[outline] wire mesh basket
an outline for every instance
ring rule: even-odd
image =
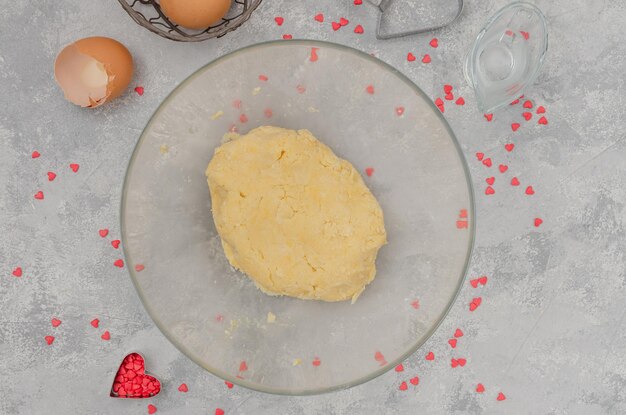
[[[260,4],[262,0],[234,0],[231,8],[227,15],[223,17],[220,23],[209,27],[203,30],[197,30],[187,29],[180,26],[171,21],[162,11],[157,0],[118,0],[122,6],[135,22],[149,30],[165,38],[176,41],[191,42],[197,42],[212,38],[219,38],[236,29],[249,19],[252,13]]]

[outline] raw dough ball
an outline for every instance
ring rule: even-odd
[[[375,261],[379,248],[386,243],[383,213],[377,201],[365,185],[360,175],[348,161],[339,158],[307,130],[294,130],[265,126],[254,129],[247,134],[218,147],[206,171],[212,200],[213,217],[226,255],[231,265],[247,274],[263,292],[270,294],[328,301],[354,300],[375,277]]]

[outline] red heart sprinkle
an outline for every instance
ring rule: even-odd
[[[138,265],[135,265],[135,268],[136,272],[140,272],[144,270],[145,269],[144,265],[140,264],[136,264]]]
[[[449,93],[444,96],[444,98],[447,100],[452,100],[454,99],[454,95],[451,93]]]
[[[225,380],[225,385],[230,389],[232,389],[234,386],[234,384],[230,382],[226,381]]]
[[[435,103],[435,105],[439,107],[439,106],[443,106],[444,104],[443,100],[440,99],[442,98],[436,98]]]
[[[47,173],[48,179],[49,181],[53,181],[56,177],[56,174],[53,172],[49,172]]]
[[[242,101],[238,99],[237,99],[232,102],[232,106],[235,108],[240,109],[242,104]]]
[[[486,196],[487,195],[491,195],[495,194],[495,190],[490,186],[488,186],[485,191]]]
[[[285,34],[281,37],[285,40],[290,40],[294,37],[290,34]]]
[[[241,361],[240,364],[239,368],[239,372],[247,371],[248,369],[248,367],[246,361]]]
[[[148,414],[152,415],[153,414],[157,412],[157,409],[155,405],[149,404],[147,408],[148,408]]]
[[[518,123],[512,123],[511,126],[512,131],[517,131],[520,126],[520,124]]]
[[[267,118],[271,118],[273,115],[273,111],[269,108],[268,108],[264,110],[264,116]]]
[[[451,366],[452,368],[456,368],[459,364],[458,360],[453,358],[451,360]]]
[[[461,329],[458,328],[455,330],[454,337],[459,338],[463,336],[464,334]]]
[[[485,286],[488,280],[487,276],[480,276],[482,277],[478,278],[479,283],[484,286],[484,284]]]
[[[444,113],[445,112],[445,108],[443,104],[439,106],[438,105],[438,110],[439,108],[440,112]]]
[[[535,218],[534,221],[534,225],[535,227],[539,227],[543,222],[544,221],[540,218]]]
[[[182,383],[178,388],[179,391],[184,393],[188,392],[188,386],[184,383]]]
[[[489,113],[491,114],[484,114],[485,119],[489,122],[491,122],[493,118],[493,114]]]
[[[320,22],[324,22],[324,15],[322,13],[320,13],[318,14],[313,18],[317,21]]]
[[[310,61],[313,62],[317,61],[318,59],[317,51],[320,49],[316,47],[312,47],[311,49],[310,56]]]
[[[381,365],[383,365],[387,363],[384,356],[380,351],[376,351],[374,356],[375,360],[381,363]]]
[[[90,323],[94,328],[98,328],[99,326],[99,319],[95,318],[96,319],[93,319]]]
[[[514,148],[514,144],[513,143],[509,143],[504,145],[505,149],[507,152],[511,152]]]
[[[465,220],[457,220],[456,223],[457,228],[460,229],[467,229],[468,227],[468,222]]]
[[[476,387],[476,392],[479,393],[483,393],[485,390],[484,386],[480,383],[478,383]]]
[[[56,337],[52,336],[49,335],[44,337],[45,340],[48,345],[52,345],[53,341],[54,343],[55,338]]]
[[[334,31],[336,31],[340,29],[341,28],[341,24],[337,22],[332,22],[332,24],[331,24]]]
[[[489,185],[493,185],[495,181],[495,177],[489,177],[485,179],[487,184]]]
[[[459,97],[455,102],[456,104],[461,106],[465,104],[465,101],[463,97]]]
[[[41,154],[37,151],[33,151],[31,155],[32,158],[34,159],[39,158]]]
[[[365,169],[365,171],[368,177],[371,177],[374,172],[374,168],[370,167],[369,167]]]
[[[109,234],[109,230],[105,228],[103,229],[101,229],[98,231],[100,236],[104,238],[105,237]]]
[[[345,19],[347,18],[341,17],[339,22],[341,26],[345,26],[349,24],[349,20]]]
[[[366,88],[367,93],[370,94],[374,94],[375,90],[374,92],[374,86],[372,85],[368,85]]]
[[[51,321],[51,325],[56,328],[57,327],[62,323],[62,321],[56,318],[52,318]]]
[[[416,376],[410,379],[410,383],[416,386],[419,384],[419,378],[420,377]]]
[[[470,284],[471,284],[473,288],[477,288],[479,283],[479,280],[477,279],[472,279],[471,281],[470,279]]]
[[[520,99],[517,99],[513,101],[509,104],[511,105],[515,105],[519,103],[520,101]]]
[[[422,59],[422,62],[427,64],[431,62],[431,58],[429,54],[425,54]]]
[[[514,186],[519,186],[520,184],[519,179],[518,181],[517,177],[513,177],[511,180],[511,185]]]
[[[482,162],[485,166],[490,167],[492,166],[492,160],[489,158],[487,158],[482,161]]]
[[[38,191],[34,196],[35,199],[42,200],[44,199],[44,195],[42,191]]]
[[[124,263],[122,259],[118,259],[114,262],[114,266],[118,267],[120,268],[124,266]]]
[[[268,81],[269,78],[265,75],[261,74],[258,78],[259,80],[264,82]]]
[[[106,341],[110,340],[110,333],[108,330],[104,332],[101,336],[102,339]]]
[[[548,121],[545,116],[543,116],[538,120],[538,124],[545,125],[549,124],[548,123]]]
[[[538,114],[542,114],[546,112],[545,108],[542,106],[538,106],[540,107],[537,107],[536,113]]]
[[[411,302],[411,306],[415,309],[419,309],[420,303],[419,305],[419,300],[415,300]]]
[[[402,116],[404,114],[405,108],[401,106],[395,108],[395,111],[398,116]]]
[[[425,359],[430,361],[434,360],[435,356],[433,352],[431,350],[425,357]]]
[[[481,305],[482,299],[481,297],[475,297],[477,298],[473,298],[471,302],[469,307],[470,311],[473,311]]]
[[[223,410],[220,408],[216,408],[215,413],[215,415],[223,415],[225,414],[224,410]]]
[[[462,218],[467,218],[467,210],[465,209],[461,209],[459,213],[459,217]]]
[[[457,339],[449,339],[448,341],[449,345],[453,348],[456,348],[457,344]]]
[[[443,89],[445,94],[451,93],[453,89],[453,86],[448,84],[444,84]]]
[[[404,371],[404,368],[402,364],[398,364],[395,368],[396,373],[397,372],[401,372]]]
[[[523,107],[527,109],[531,109],[533,108],[533,104],[530,100],[526,100],[523,104]]]
[[[462,358],[460,358],[458,359],[458,363],[461,367],[465,366],[466,362],[466,359]]]
[[[363,29],[362,25],[358,24],[358,26],[357,24],[354,30],[354,33],[361,34],[365,33],[364,32],[364,27]]]
[[[408,387],[406,382],[404,381],[400,384],[399,389],[399,390],[404,391],[406,391]]]
[[[354,5],[360,5],[362,4],[362,0],[354,0]]]
[[[113,240],[112,239],[111,244],[114,247],[112,248],[118,249],[121,241],[119,240]]]
[[[297,92],[301,94],[305,93],[306,91],[306,87],[302,85],[297,85],[296,88]]]
[[[499,166],[499,170],[501,173],[505,173],[508,169],[508,166],[504,164],[500,164]]]
[[[528,186],[525,191],[526,194],[529,195],[534,195],[534,190],[532,186]]]
[[[321,360],[317,357],[316,356],[312,362],[312,365],[316,367],[320,366],[321,364]]]
[[[412,62],[416,60],[416,58],[410,51],[407,55],[407,61]]]
[[[525,120],[528,121],[532,118],[532,113],[530,112],[523,112],[522,114]]]
[[[431,47],[436,48],[438,47],[438,40],[437,38],[433,38],[429,43]]]
[[[522,35],[526,41],[527,40],[529,39],[529,33],[524,31],[520,31],[520,35],[521,33]]]
[[[503,401],[506,400],[506,396],[501,392],[500,392],[497,397],[498,402],[499,401]]]
[[[480,152],[478,152],[477,151],[476,156],[479,161],[482,161],[484,156],[484,153]]]
[[[283,22],[284,22],[284,18],[279,16],[275,17],[275,21],[278,26],[282,26]]]
[[[134,91],[140,96],[142,96],[144,93],[144,88],[142,86],[139,86],[135,87]]]
[[[245,113],[244,115],[243,113],[242,113],[239,118],[240,122],[242,123],[246,123],[248,122],[248,118]]]
[[[21,267],[17,267],[12,271],[12,275],[16,277],[21,277],[23,274],[22,268]]]

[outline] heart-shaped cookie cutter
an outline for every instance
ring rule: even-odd
[[[133,351],[125,355],[114,376],[113,382],[111,384],[110,394],[109,396],[114,398],[135,399],[149,398],[158,395],[161,390],[161,382],[157,377],[146,371],[146,360],[142,354]],[[119,393],[120,387],[122,383],[118,376],[123,376],[130,371],[136,374],[130,381],[134,379],[140,369],[143,369],[143,377],[152,378],[156,383],[153,391],[127,394],[123,394]],[[141,362],[134,363],[138,356]],[[142,385],[142,391],[147,385]],[[133,368],[126,368],[130,364]],[[134,367],[138,364],[138,368]]]

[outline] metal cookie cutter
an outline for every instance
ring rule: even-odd
[[[379,17],[376,34],[378,39],[388,39],[430,31],[444,27],[452,23],[461,15],[464,4],[464,0],[367,0],[379,9],[381,13]]]

